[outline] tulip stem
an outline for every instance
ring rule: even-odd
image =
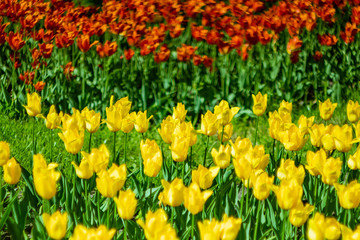
[[[92,134],[91,132],[89,138],[89,143],[88,152],[90,155],[91,149],[91,144],[92,138]]]
[[[285,240],[285,234],[286,220],[286,215],[285,217],[286,213],[285,210],[281,209],[281,210],[283,214],[283,220],[282,235],[282,240]]]
[[[88,217],[88,192],[87,188],[88,188],[87,184],[87,180],[85,178],[84,180],[84,184],[85,200],[85,217],[87,222],[89,218]]]
[[[294,240],[297,240],[297,233],[298,227],[294,227]]]
[[[53,143],[53,136],[52,131],[53,130],[49,129],[50,133],[50,162],[52,162],[52,157]]]
[[[225,126],[223,124],[222,128],[221,141],[221,145],[223,143],[223,139],[224,131]]]
[[[3,183],[2,168],[0,168],[0,215],[2,218],[3,204],[2,193]]]
[[[113,163],[116,163],[116,132],[114,132],[113,143]]]
[[[259,214],[260,216],[260,211],[262,208],[262,201],[258,201],[258,204],[256,217],[256,221],[254,233],[254,238],[252,239],[256,240],[257,238],[257,231],[259,223],[259,218],[260,220]]]
[[[257,138],[258,128],[259,116],[257,116],[256,119],[256,128],[255,137],[254,146],[255,146],[257,142]]]
[[[99,226],[101,222],[100,207],[100,193],[101,192],[97,191],[97,210],[98,220],[98,224]]]
[[[206,162],[206,158],[207,152],[209,141],[209,136],[207,136],[207,138],[205,150],[203,164],[204,167],[206,167],[206,164],[205,166]]]
[[[315,214],[316,210],[317,193],[317,189],[318,185],[317,187],[318,183],[318,179],[316,175],[315,178],[315,185],[314,196],[313,200],[314,199],[313,201],[314,209],[313,213]]]
[[[244,195],[245,188],[244,183],[242,185],[241,196],[240,211],[240,215],[242,218],[243,214],[242,216],[243,209],[244,197],[245,193]]]
[[[126,161],[127,155],[126,157],[127,153],[126,155],[127,149],[127,139],[128,135],[126,132],[125,134],[124,149],[124,162],[126,165]]]
[[[107,202],[108,201],[107,207],[107,211],[106,215],[107,213],[106,218],[107,224],[106,224],[109,229],[110,227],[109,221],[110,219],[109,215],[111,214],[109,214],[110,206],[110,198],[108,198]]]
[[[191,239],[194,239],[194,233],[195,223],[194,225],[195,221],[195,216],[196,215],[192,214],[192,224],[191,235]]]
[[[35,155],[36,151],[35,140],[35,136],[34,132],[35,126],[35,118],[33,119],[32,134],[32,139],[33,151],[33,155]],[[31,170],[33,167],[33,159],[32,157],[31,166]]]
[[[249,204],[248,206],[250,191],[249,193],[250,187],[250,179],[248,179],[248,182],[246,192],[246,208],[248,211]]]
[[[348,212],[351,210],[349,209],[344,209],[345,213],[344,212],[344,217],[343,222],[345,226],[347,226],[348,220]]]
[[[124,240],[127,240],[127,220],[124,220]]]

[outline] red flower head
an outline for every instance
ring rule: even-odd
[[[299,39],[298,36],[294,36],[296,37],[291,38],[288,43],[287,46],[287,50],[288,54],[292,54],[293,52],[299,50],[297,49],[301,48],[302,44],[302,40]]]
[[[47,59],[48,58],[50,58],[53,50],[53,44],[41,43],[43,44],[39,44],[39,48],[42,56]]]
[[[13,51],[17,51],[21,49],[25,44],[25,42],[22,38],[22,36],[19,32],[15,33],[11,31],[6,38],[6,40]]]
[[[74,67],[72,66],[72,62],[69,62],[69,64],[68,62],[64,68],[63,66],[64,70],[64,74],[67,80],[70,80],[73,76],[72,74],[74,70]]]
[[[104,45],[101,44],[101,43],[96,46],[96,50],[98,54],[101,58],[110,56],[114,54],[117,50],[118,44],[115,42],[106,41]]]
[[[320,61],[322,59],[323,55],[320,51],[315,51],[314,55],[313,56],[314,60],[316,61]]]
[[[79,50],[85,53],[93,46],[97,44],[98,42],[99,41],[94,41],[91,45],[90,43],[90,39],[89,35],[79,35],[77,38],[77,43]]]
[[[37,82],[34,86],[35,90],[39,92],[43,90],[46,83],[42,81]]]
[[[157,63],[164,62],[168,60],[170,56],[170,51],[165,43],[164,45],[160,47],[160,51],[155,53],[154,54],[154,61]]]
[[[135,52],[134,51],[133,49],[127,49],[129,50],[124,50],[125,59],[128,60],[129,60],[133,57]]]

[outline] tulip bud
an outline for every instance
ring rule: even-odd
[[[27,93],[27,104],[29,105],[24,105],[24,106],[26,110],[28,115],[32,117],[39,115],[41,112],[41,97],[37,94],[39,93],[35,92],[31,94]]]
[[[340,151],[341,152],[347,152],[351,150],[353,137],[352,133],[353,131],[352,127],[346,124],[341,127],[337,125],[333,128],[332,135],[333,136],[336,150]]]
[[[166,206],[167,205],[172,207],[176,207],[181,205],[182,204],[184,199],[183,192],[185,188],[182,179],[176,178],[170,183],[168,182],[163,179],[162,178],[161,183],[164,189],[159,195],[158,200],[159,198],[160,203],[162,203]]]
[[[93,168],[89,161],[85,158],[84,157],[81,161],[80,165],[78,167],[74,161],[70,163],[74,166],[76,173],[77,176],[82,179],[88,179],[92,177],[94,172],[93,169]]]
[[[203,222],[199,221],[198,223],[198,227],[200,232],[200,239],[203,240],[209,240],[207,239],[214,240],[220,240],[221,234],[221,225],[218,220],[217,220],[213,218],[212,220],[204,220]]]
[[[323,183],[330,185],[332,185],[337,182],[339,177],[340,177],[342,165],[342,160],[341,162],[340,158],[334,158],[330,157],[325,163],[321,170],[322,179]]]
[[[353,170],[355,170],[360,169],[360,147],[358,147],[356,151],[353,155],[350,155],[350,156],[347,163],[349,168]]]
[[[255,96],[256,95],[252,94],[253,102],[254,102],[253,109],[253,113],[258,116],[260,116],[264,114],[266,110],[267,106],[267,94],[262,95],[261,92],[257,92],[259,93]]]
[[[298,126],[302,133],[307,134],[309,129],[310,128],[312,127],[315,117],[313,116],[308,118],[303,115],[301,115],[298,121]]]
[[[230,123],[233,117],[237,114],[240,109],[239,107],[234,107],[230,108],[228,102],[224,100],[222,100],[219,105],[215,106],[214,109],[214,114],[216,115],[220,125],[223,126],[224,126]]]
[[[174,134],[174,136],[170,147],[169,148],[171,151],[172,155],[172,159],[176,162],[182,162],[186,160],[188,152],[189,147],[189,143],[190,139],[184,136]]]
[[[312,145],[316,147],[321,147],[322,145],[321,139],[325,133],[325,125],[323,124],[315,124],[310,128],[308,129],[310,134],[310,140]]]
[[[147,176],[151,177],[155,177],[158,173],[160,171],[162,164],[162,154],[160,149],[155,140],[152,140],[146,139],[146,141],[141,140],[140,144],[140,148],[144,166],[144,172]]]
[[[242,219],[238,218],[230,217],[228,217],[226,213],[225,215],[224,213],[222,221],[220,223],[220,238],[223,240],[235,240],[241,227]]]
[[[300,200],[301,202],[301,199],[303,192],[302,186],[300,185],[296,179],[291,179],[289,180],[285,180],[281,181],[280,186],[273,186],[273,190],[275,193],[277,198],[278,204],[282,209],[287,210],[295,207]]]
[[[280,106],[278,110],[279,113],[283,113],[285,112],[291,114],[292,112],[292,103],[288,102],[287,103],[284,99],[280,104]]]
[[[10,148],[8,143],[4,141],[0,141],[0,166],[1,166],[5,165],[8,160],[9,160],[10,156]]]
[[[129,189],[125,191],[120,191],[118,197],[114,197],[114,200],[116,204],[118,213],[120,217],[120,218],[128,220],[132,219],[135,213],[136,208],[137,204],[137,200],[135,196],[135,193],[130,189]]]
[[[280,138],[280,142],[284,144],[285,149],[291,151],[298,151],[302,149],[306,142],[308,138],[309,137],[304,137],[304,133],[294,124],[289,124],[285,129],[285,130],[279,133]]]
[[[245,138],[241,139],[240,137],[237,137],[234,144],[231,139],[230,142],[230,143],[232,147],[231,151],[231,155],[234,157],[238,157],[239,156],[244,155],[254,148],[252,148],[252,144],[250,140],[251,139]]]
[[[264,200],[265,199],[269,196],[272,185],[274,180],[274,176],[270,177],[268,176],[267,172],[265,172],[262,170],[256,170],[258,171],[253,171],[251,175],[251,180],[253,188],[253,193],[256,199],[260,200]]]
[[[311,151],[308,151],[307,154],[306,158],[307,160],[307,165],[305,165],[305,167],[309,172],[311,175],[316,176],[320,175],[321,170],[325,163],[327,159],[326,152],[322,149],[321,149],[315,153]]]
[[[320,117],[324,120],[329,120],[332,116],[335,109],[337,105],[337,103],[334,103],[334,104],[329,100],[331,99],[328,99],[324,102],[319,101],[319,105]]]
[[[76,154],[80,151],[83,146],[84,142],[84,131],[76,128],[72,128],[74,129],[68,129],[62,132],[63,133],[58,133],[58,135],[63,141],[65,145],[65,149],[70,153],[75,155]]]
[[[220,167],[211,167],[210,169],[206,168],[200,164],[197,170],[192,170],[192,182],[197,183],[201,189],[207,189],[211,187],[214,179],[218,174],[220,169]]]
[[[201,129],[199,132],[205,135],[209,136],[213,136],[217,131],[219,124],[219,120],[218,122],[217,116],[210,111],[208,110],[205,115],[201,115]]]
[[[177,124],[177,122],[173,117],[169,116],[167,118],[162,121],[161,126],[158,130],[159,133],[164,142],[168,144],[171,144],[172,140],[172,136],[174,131]]]
[[[62,213],[61,215],[60,211],[57,211],[51,215],[47,214],[49,213],[44,213],[42,216],[46,230],[48,234],[52,239],[59,240],[65,237],[67,228],[67,223],[68,219],[67,212]]]
[[[10,161],[9,159],[5,165],[3,165],[4,175],[4,181],[9,184],[16,184],[19,182],[21,175],[21,169],[20,164],[16,162],[15,158],[11,158]]]
[[[94,172],[98,173],[103,170],[106,170],[107,167],[109,162],[110,154],[108,149],[105,144],[103,144],[97,149],[98,148],[93,148],[91,149],[91,153],[89,154],[83,151],[81,153],[84,159],[86,159],[90,164]]]
[[[104,225],[101,225],[97,228],[91,228],[89,229],[84,226],[80,224],[75,227],[73,234],[70,238],[70,240],[77,240],[94,239],[109,240],[113,239],[114,236],[116,232],[116,229],[112,229],[108,230]]]
[[[132,131],[134,127],[134,125],[136,118],[136,113],[134,112],[131,113],[125,116],[126,117],[122,119],[121,124],[121,131],[125,133],[128,133]]]
[[[194,215],[202,211],[205,203],[208,198],[212,195],[213,191],[209,190],[208,190],[201,192],[199,185],[195,183],[191,183],[189,187],[184,189],[184,205],[187,210],[192,214]]]
[[[305,175],[305,171],[303,166],[301,165],[298,167],[295,166],[295,162],[294,161],[289,159],[285,161],[283,158],[281,161],[280,167],[277,170],[277,176],[281,181],[285,179],[289,180],[293,178],[297,180],[300,185],[302,185],[304,180]]]

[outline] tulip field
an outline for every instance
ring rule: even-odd
[[[279,239],[313,240],[328,239],[360,240],[360,53],[359,27],[360,23],[360,0],[264,0],[216,0],[106,0],[102,1],[38,0],[1,0],[0,8],[0,239],[68,239],[75,240],[138,239],[159,240],[188,239],[194,240]]]

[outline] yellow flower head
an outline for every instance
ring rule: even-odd
[[[75,155],[76,154],[80,151],[83,146],[84,142],[84,131],[76,128],[71,128],[73,129],[68,129],[62,132],[63,133],[58,133],[58,135],[63,141],[64,142],[66,151],[70,153]]]
[[[226,213],[225,215],[224,213],[222,221],[220,223],[220,236],[222,240],[235,240],[241,227],[242,219],[238,218],[230,217],[228,217]]]
[[[184,199],[183,190],[184,192],[185,187],[181,178],[176,178],[170,183],[163,179],[162,178],[161,183],[164,189],[159,195],[158,198],[160,202],[161,204],[162,202],[165,206],[167,205],[172,207],[176,207],[181,205],[183,203]]]
[[[339,125],[335,125],[332,132],[332,137],[333,135],[336,150],[340,151],[341,152],[347,152],[351,150],[353,138],[353,134],[352,136],[353,131],[352,127],[346,124],[341,127]]]
[[[159,172],[161,168],[162,164],[162,154],[160,149],[155,140],[152,140],[146,139],[146,141],[141,140],[140,144],[140,148],[144,166],[144,172],[147,176],[151,177],[155,177]]]
[[[50,129],[56,129],[60,125],[63,115],[63,114],[61,111],[58,115],[57,113],[54,105],[53,104],[50,108],[50,110],[46,118],[45,119],[45,123],[47,128]]]
[[[286,113],[291,114],[292,112],[292,103],[288,102],[284,100],[280,103],[280,106],[278,110],[279,113]]]
[[[169,148],[171,151],[172,155],[172,159],[176,162],[181,162],[185,161],[187,157],[188,151],[190,144],[190,138],[186,137],[187,136],[178,135],[174,134],[173,137],[171,145]]]
[[[340,177],[342,165],[342,160],[341,162],[340,158],[335,158],[329,157],[331,158],[328,158],[320,171],[320,172],[322,176],[322,182],[329,185],[332,185],[337,182],[339,177]]]
[[[173,109],[173,116],[172,114],[173,119],[177,119],[181,121],[181,122],[185,121],[186,113],[187,115],[187,110],[185,109],[185,105],[181,103],[177,103],[176,109],[174,106]]]
[[[256,95],[252,94],[253,102],[254,102],[253,109],[253,113],[258,116],[260,116],[264,114],[266,110],[267,106],[267,94],[262,95],[261,92],[257,92],[259,93],[255,96]]]
[[[5,165],[3,165],[4,175],[4,181],[9,184],[16,184],[19,182],[21,175],[21,169],[20,164],[16,162],[15,158],[11,158],[10,161],[9,159]]]
[[[358,147],[356,151],[353,155],[350,155],[350,156],[347,163],[349,168],[353,170],[357,170],[360,169],[360,147]]]
[[[91,228],[89,229],[84,226],[80,224],[75,227],[73,234],[70,238],[70,240],[90,240],[94,239],[109,240],[113,239],[114,236],[116,232],[115,228],[108,230],[105,225],[101,225],[97,228]]]
[[[221,125],[218,130],[218,134],[217,136],[219,141],[221,141],[221,137],[223,138],[222,141],[225,142],[229,141],[233,133],[233,124],[231,123],[228,124],[224,126],[224,130],[223,132],[223,128]]]
[[[329,100],[331,99],[328,99],[324,102],[319,101],[319,105],[320,117],[324,120],[329,120],[332,116],[334,111],[337,106],[337,103],[333,103]]]
[[[220,240],[221,238],[221,225],[218,220],[214,219],[210,220],[207,219],[202,222],[200,221],[198,222],[198,226],[200,233],[200,239],[203,240]]]
[[[220,167],[212,167],[209,169],[199,164],[198,167],[198,169],[194,170],[192,170],[192,182],[197,183],[201,189],[207,189],[211,187],[214,179],[218,174],[220,169]]]
[[[336,189],[339,200],[340,206],[346,209],[350,209],[357,208],[360,204],[360,183],[359,183],[355,180],[351,181],[347,186],[336,183],[334,183],[335,189]]]
[[[127,133],[131,132],[133,130],[136,119],[136,114],[135,112],[131,112],[124,117],[121,122],[121,128],[120,128],[122,132]]]
[[[307,203],[305,206],[301,201],[295,206],[295,207],[290,210],[289,219],[291,224],[296,227],[300,227],[300,226],[304,225],[308,218],[310,213],[313,212],[314,208],[315,207]]]
[[[205,203],[208,198],[212,195],[213,191],[209,190],[208,190],[201,192],[199,185],[193,182],[194,183],[191,183],[189,187],[184,189],[184,205],[187,210],[192,214],[194,215],[202,211]]]
[[[149,126],[149,121],[153,116],[152,114],[148,119],[147,116],[147,112],[146,110],[143,112],[139,111],[137,114],[135,121],[135,130],[140,133],[143,133],[147,131]]]
[[[100,125],[101,117],[100,113],[96,113],[94,110],[90,110],[86,107],[82,110],[81,114],[85,121],[86,129],[89,133],[94,133],[98,130]]]
[[[200,129],[199,133],[209,136],[213,136],[217,131],[219,126],[219,122],[216,114],[214,114],[210,111],[208,110],[205,115],[201,115],[201,131]]]
[[[65,237],[67,226],[68,217],[67,212],[62,213],[61,215],[60,211],[57,211],[51,215],[47,214],[49,213],[44,213],[42,216],[46,230],[48,234],[52,239],[59,240]]]
[[[177,121],[171,116],[167,116],[166,119],[163,120],[161,124],[161,128],[157,129],[161,137],[165,143],[170,144],[171,144],[172,140],[173,133],[177,124]]]
[[[91,149],[91,153],[89,154],[83,151],[81,153],[84,159],[86,159],[89,163],[91,168],[97,173],[98,173],[103,170],[106,170],[107,167],[109,162],[110,154],[108,149],[105,144],[103,144],[97,149],[98,148],[93,148]]]
[[[238,107],[234,107],[230,108],[228,102],[224,100],[222,100],[218,106],[217,104],[214,108],[214,113],[219,121],[219,124],[223,126],[229,124],[234,116],[239,112],[240,108]]]
[[[358,121],[360,117],[360,106],[358,102],[356,100],[355,104],[352,100],[349,100],[347,106],[347,117],[349,121],[353,123]]]
[[[301,115],[298,121],[298,126],[302,133],[307,134],[309,129],[310,128],[312,127],[315,117],[313,116],[308,118],[303,115]]]
[[[291,151],[298,151],[302,149],[306,142],[308,138],[309,137],[304,137],[304,133],[294,124],[289,124],[283,131],[279,133],[280,138],[280,142],[284,144],[285,149]]]
[[[288,180],[293,179],[293,178],[297,180],[300,185],[302,185],[304,180],[305,175],[305,171],[303,166],[301,165],[298,167],[295,166],[295,162],[293,160],[287,159],[286,162],[283,158],[281,161],[280,167],[277,170],[277,176],[281,181],[285,179]]]
[[[120,191],[118,197],[114,197],[114,200],[116,204],[118,213],[120,217],[120,218],[128,220],[132,219],[135,213],[136,208],[137,204],[137,200],[135,196],[135,193],[130,189],[129,189],[125,191]]]
[[[106,171],[102,170],[98,175],[96,179],[96,185],[99,191],[104,197],[113,198],[122,187],[123,187],[126,180],[126,166],[127,165],[123,164],[119,166],[117,164],[113,163],[110,169]]]
[[[325,133],[325,125],[323,124],[313,124],[308,130],[310,134],[310,141],[313,146],[317,147],[321,147],[322,145],[321,139]]]
[[[273,185],[273,191],[275,192],[277,199],[278,204],[282,209],[287,210],[294,208],[298,203],[301,200],[303,192],[302,186],[299,184],[297,180],[293,178],[293,179],[288,180],[284,180],[280,182],[280,186],[277,186]]]
[[[242,156],[248,153],[253,149],[252,144],[250,139],[246,138],[241,139],[240,137],[237,137],[234,143],[231,139],[230,142],[230,143],[232,147],[231,151],[231,155],[234,157]]]
[[[92,177],[94,172],[93,168],[88,159],[84,158],[81,161],[80,165],[78,167],[77,165],[74,161],[70,163],[74,166],[76,173],[77,176],[82,179],[88,179]]]
[[[306,157],[307,161],[307,165],[305,165],[305,167],[309,172],[311,175],[316,176],[320,175],[321,174],[321,170],[325,163],[327,159],[327,157],[326,152],[322,149],[321,149],[315,153],[311,151],[308,151]]]
[[[128,115],[131,108],[131,103],[128,99],[128,97],[124,97],[119,100],[114,104],[113,105],[114,100],[114,96],[111,96],[110,102],[110,106],[106,108],[106,113],[107,119],[103,121],[107,124],[107,125],[110,131],[115,132],[119,131],[121,129],[122,119],[126,117]]]
[[[262,170],[255,170],[257,171],[252,171],[251,177],[251,181],[253,189],[253,193],[256,199],[260,200],[264,200],[265,199],[269,196],[274,180],[274,176],[270,177],[269,177],[267,173]]]
[[[226,146],[222,145],[221,144],[218,152],[215,148],[212,149],[211,154],[213,158],[213,160],[216,166],[218,166],[222,169],[227,168],[230,164],[231,149],[230,145],[226,145]]]
[[[41,97],[37,94],[39,93],[35,92],[31,94],[27,93],[27,104],[29,105],[24,105],[24,106],[26,110],[28,115],[32,117],[37,116],[41,113]]]
[[[10,156],[10,148],[8,143],[4,141],[0,141],[0,166],[2,166],[9,160]]]

